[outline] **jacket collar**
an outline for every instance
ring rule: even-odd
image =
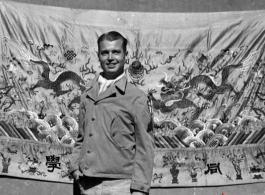
[[[126,72],[125,72],[123,77],[121,79],[114,83],[114,85],[122,95],[124,95],[126,90],[127,84],[127,77]]]
[[[127,76],[125,72],[125,74],[122,78],[113,84],[112,89],[113,90],[107,90],[98,96],[99,87],[98,83],[98,79],[100,75],[101,74],[97,73],[92,81],[86,85],[86,87],[85,91],[88,97],[94,101],[98,101],[102,99],[104,99],[108,97],[114,95],[112,94],[117,92],[115,91],[117,91],[122,95],[124,95],[126,90],[127,84]],[[115,85],[115,87],[117,90],[115,90],[114,87]]]

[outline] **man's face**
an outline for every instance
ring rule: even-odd
[[[99,43],[99,51],[98,55],[101,67],[102,68],[104,73],[104,77],[107,79],[114,79],[121,75],[122,74],[124,70],[125,58],[126,54],[122,46],[122,39],[118,39],[118,40],[111,41],[105,40]]]

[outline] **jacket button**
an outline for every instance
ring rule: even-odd
[[[116,132],[115,131],[112,135],[112,137],[115,137],[116,136]]]
[[[89,136],[92,137],[93,135],[94,134],[90,133]]]
[[[93,121],[95,121],[95,118],[90,119]]]
[[[85,170],[88,170],[88,167],[85,167]]]

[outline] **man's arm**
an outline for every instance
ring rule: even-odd
[[[134,172],[132,178],[131,186],[131,190],[136,194],[142,192],[147,193],[149,192],[152,175],[153,168],[154,152],[153,126],[153,119],[148,98],[145,96],[141,96],[138,100],[134,106],[134,114],[135,114],[134,118],[135,128],[136,150],[135,158],[134,163]]]
[[[84,134],[85,130],[83,128],[84,117],[85,113],[84,108],[82,103],[80,103],[79,112],[79,127],[78,125],[79,131],[78,136],[73,149],[71,157],[71,165],[69,171],[69,172],[71,175],[72,173],[76,180],[77,179],[80,177],[78,176],[83,174],[75,171],[79,171],[78,160],[79,162],[79,156],[83,141],[84,137]]]

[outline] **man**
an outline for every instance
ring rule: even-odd
[[[101,67],[103,72],[95,76],[81,96],[79,119],[79,134],[73,150],[72,163],[70,170],[74,177],[80,188],[81,194],[105,195],[139,195],[148,194],[152,175],[154,153],[153,128],[153,124],[151,103],[145,93],[127,81],[126,75],[124,71],[124,66],[126,59],[127,52],[126,48],[127,44],[127,40],[118,32],[112,31],[100,36],[98,40],[98,55]]]

